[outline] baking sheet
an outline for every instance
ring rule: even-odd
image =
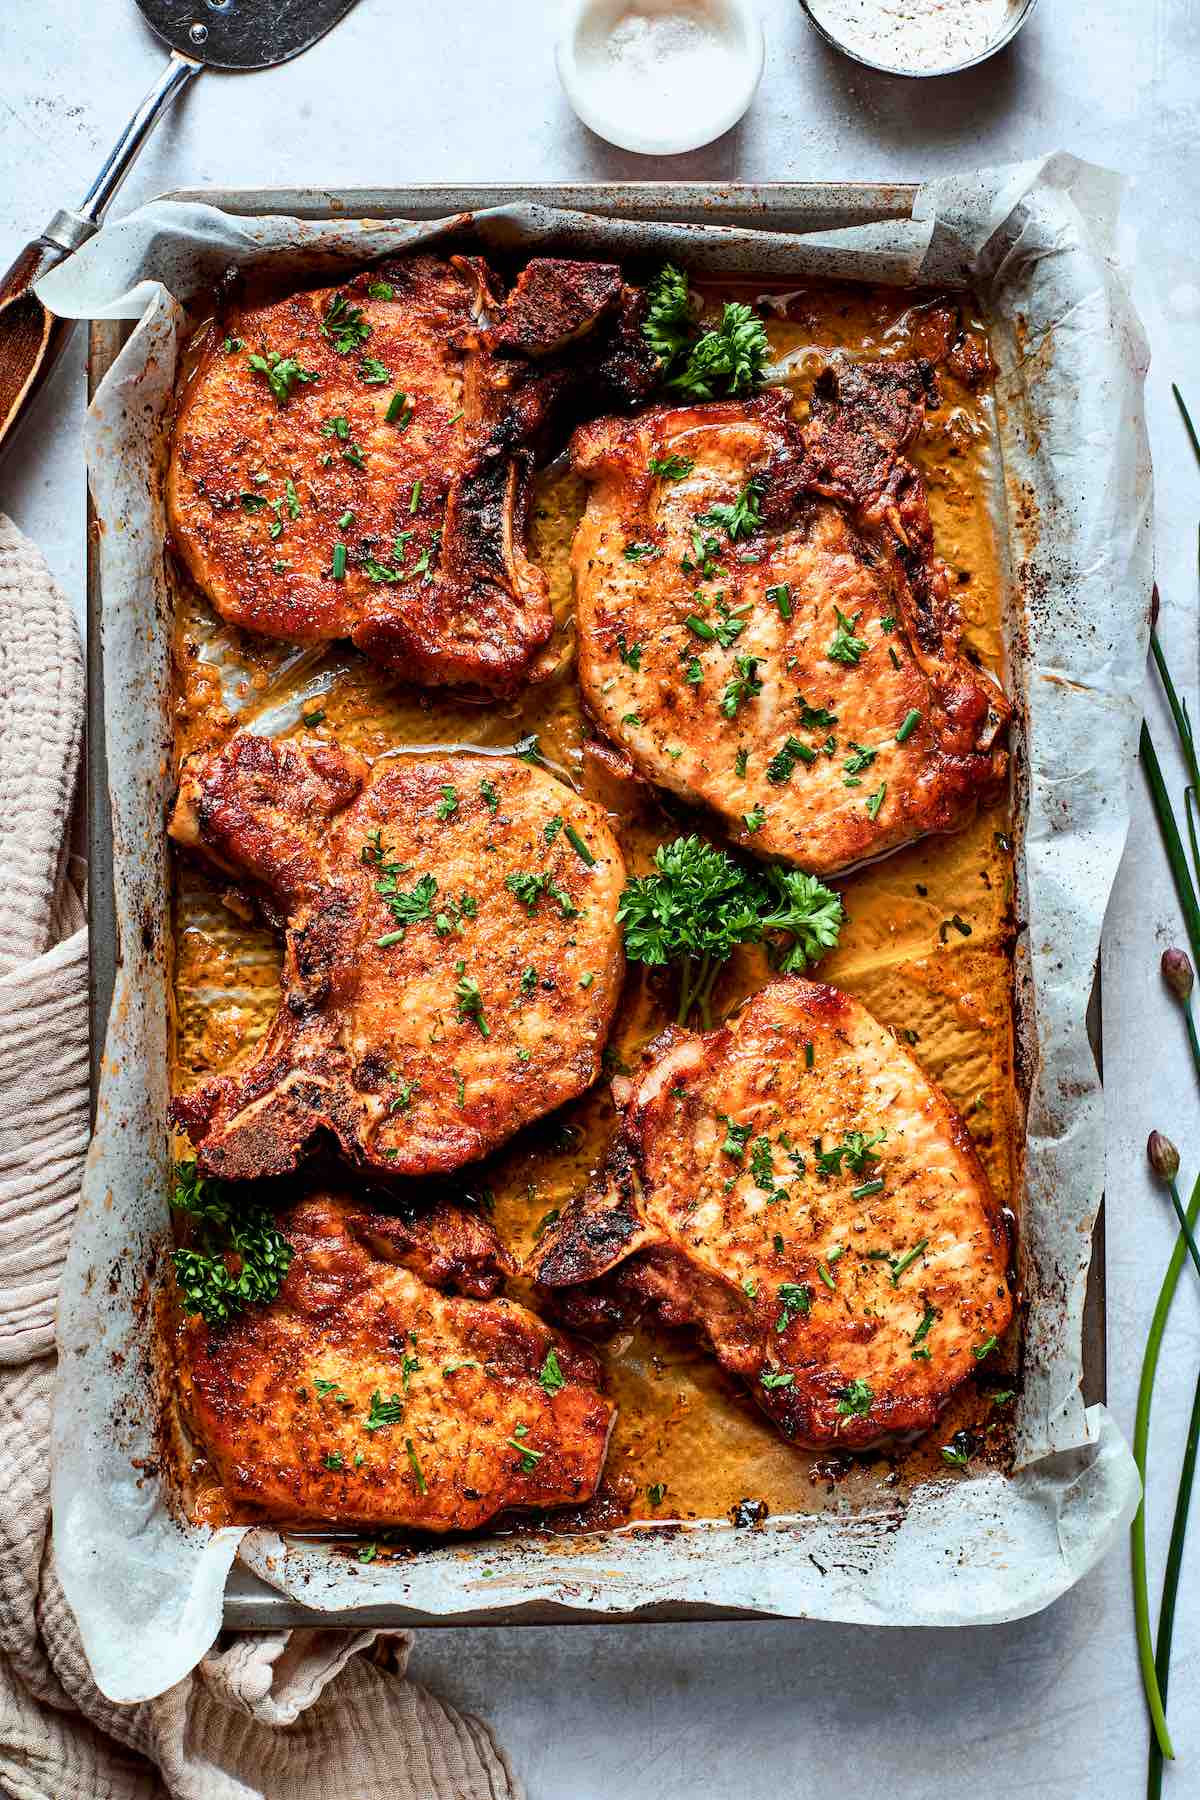
[[[672,253],[697,271],[975,285],[990,312],[1016,590],[1010,647],[1014,684],[1029,712],[1018,776],[1027,811],[1020,963],[1033,1072],[1023,1270],[1030,1301],[1017,1473],[931,1483],[906,1504],[772,1521],[749,1533],[718,1520],[668,1529],[639,1527],[545,1546],[507,1539],[422,1552],[408,1562],[360,1566],[253,1531],[242,1549],[251,1567],[308,1607],[391,1606],[437,1618],[491,1612],[609,1616],[659,1604],[897,1623],[963,1623],[1015,1617],[1046,1604],[1090,1567],[1128,1520],[1137,1496],[1132,1461],[1105,1409],[1082,1406],[1079,1329],[1090,1236],[1102,1178],[1100,1095],[1083,1019],[1106,897],[1124,838],[1150,583],[1150,473],[1140,406],[1145,347],[1110,258],[1116,180],[1065,157],[922,188],[910,218],[810,236],[699,225],[680,230],[522,203],[475,216],[481,237],[507,246],[555,241],[574,253]],[[41,290],[55,311],[142,319],[94,403],[88,446],[105,596],[104,650],[121,965],[105,1058],[97,1132],[61,1307],[55,1493],[59,1563],[101,1686],[118,1699],[158,1692],[191,1666],[218,1628],[221,1588],[242,1531],[203,1532],[180,1525],[163,1505],[155,1465],[155,1372],[147,1363],[150,1294],[169,1242],[163,806],[171,763],[166,703],[169,635],[157,487],[181,313],[166,284],[185,297],[271,250],[303,269],[356,263],[429,234],[434,227],[230,217],[201,206],[158,204],[107,230]],[[788,224],[804,216],[790,189]]]

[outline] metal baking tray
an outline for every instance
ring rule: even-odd
[[[179,189],[158,198],[212,205],[226,213],[251,218],[282,215],[308,220],[437,218],[511,202],[528,202],[631,220],[737,226],[767,232],[815,232],[911,217],[916,184],[644,182],[462,185],[418,184],[403,188]],[[89,498],[87,558],[88,683],[86,789],[91,955],[89,993],[92,1104],[94,1113],[101,1058],[119,955],[113,899],[112,836],[104,730],[104,669],[99,643],[104,602],[97,551],[98,526]],[[559,1604],[429,1616],[392,1605],[359,1608],[335,1614],[303,1608],[235,1563],[227,1583],[224,1622],[230,1628],[262,1629],[338,1622],[424,1626],[655,1622],[781,1617],[778,1613],[676,1601],[657,1602],[632,1612],[573,1612]],[[1083,1398],[1088,1405],[1106,1398],[1104,1209],[1096,1220],[1083,1329]],[[90,326],[87,367],[89,401],[133,328],[127,323],[103,321]],[[1100,999],[1098,972],[1088,1011],[1088,1034],[1100,1064]]]

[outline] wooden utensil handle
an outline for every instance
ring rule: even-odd
[[[49,313],[32,291],[33,284],[69,254],[67,249],[43,236],[26,245],[0,282],[0,455],[8,448],[17,425],[53,368],[75,323]]]

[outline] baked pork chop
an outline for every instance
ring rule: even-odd
[[[621,982],[623,959],[616,913],[624,878],[622,858],[602,812],[542,771],[514,758],[448,754],[384,757],[371,768],[336,746],[309,740],[289,744],[240,733],[218,754],[186,765],[171,834],[246,885],[285,936],[280,1010],[251,1067],[209,1080],[174,1103],[173,1115],[194,1140],[200,1173],[242,1180],[292,1170],[318,1132],[330,1132],[350,1163],[401,1177],[445,1173],[481,1156],[529,1122],[579,1094],[595,1080]]]
[[[212,333],[179,410],[166,482],[171,539],[193,578],[224,618],[252,632],[303,643],[345,638],[415,682],[465,684],[500,692],[516,686],[552,630],[546,580],[524,549],[532,452],[583,351],[610,364],[623,340],[637,335],[616,265],[535,260],[514,292],[511,315],[482,259],[417,255],[359,275],[345,284],[230,310]],[[654,370],[621,366],[619,378],[600,382],[596,392],[608,406],[647,392]]]
[[[195,1316],[182,1329],[183,1408],[232,1501],[261,1509],[272,1519],[447,1532],[478,1527],[504,1508],[577,1505],[592,1497],[601,1473],[615,1409],[600,1393],[597,1362],[519,1305],[496,1294],[510,1261],[488,1224],[449,1205],[411,1222],[332,1195],[314,1195],[280,1213],[274,1222],[293,1247],[292,1261],[276,1299],[214,1329]]]
[[[833,988],[796,978],[772,982],[722,1028],[703,1035],[675,1033],[636,1085],[626,1083],[623,1124],[600,1181],[571,1205],[532,1256],[531,1272],[577,1323],[612,1323],[648,1304],[669,1324],[699,1326],[723,1365],[742,1378],[781,1432],[799,1443],[863,1448],[884,1436],[924,1432],[1011,1319],[1005,1226],[963,1121],[895,1039],[856,1000]]]
[[[959,619],[938,560],[922,480],[902,453],[921,427],[934,379],[928,363],[835,364],[818,380],[807,424],[795,423],[787,394],[775,389],[751,399],[648,411],[631,420],[601,419],[577,431],[572,463],[592,488],[573,548],[581,681],[588,707],[607,735],[626,749],[641,774],[716,813],[730,837],[759,855],[787,860],[815,874],[834,874],[932,832],[960,828],[997,788],[1007,765],[1001,737],[1010,709],[1000,689],[959,654]]]

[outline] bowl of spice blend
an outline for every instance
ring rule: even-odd
[[[960,72],[985,60],[1011,41],[1033,10],[1037,0],[799,0],[811,23],[831,45],[865,66],[888,73],[917,77],[930,77]]]
[[[760,81],[764,56],[763,30],[749,0],[567,0],[555,57],[562,86],[577,116],[594,132],[620,148],[644,154],[674,155],[707,144],[734,125],[745,113]]]

